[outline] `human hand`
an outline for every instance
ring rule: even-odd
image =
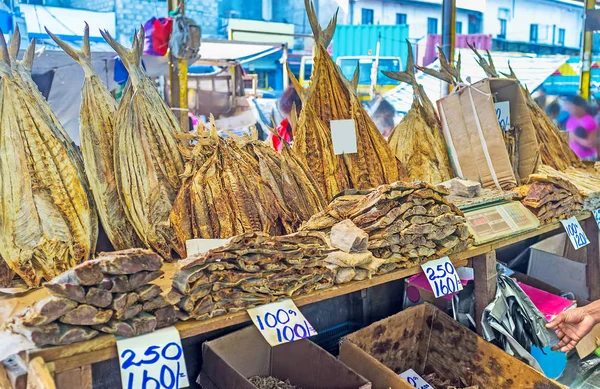
[[[596,323],[594,317],[583,307],[569,310],[561,313],[552,320],[546,327],[555,330],[560,342],[551,349],[554,351],[559,350],[562,352],[568,352],[575,348],[581,339],[587,335],[592,330]]]

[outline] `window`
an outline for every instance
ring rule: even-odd
[[[538,24],[531,24],[530,27],[530,42],[535,43],[539,42],[538,41]]]
[[[497,37],[501,39],[506,39],[506,35],[507,21],[506,19],[499,19],[500,27],[500,31]]]
[[[456,34],[462,34],[462,27],[463,25],[461,21],[457,21],[456,24]]]
[[[371,9],[362,8],[362,24],[366,24],[370,25],[374,24],[374,11]]]
[[[427,33],[430,34],[438,34],[438,19],[436,18],[428,18],[427,21]]]
[[[565,44],[565,29],[561,28],[560,27],[558,34],[558,43],[560,46],[564,46]]]
[[[480,34],[482,29],[481,27],[482,23],[482,18],[476,15],[469,15],[468,18],[468,34]]]
[[[401,13],[396,13],[396,24],[398,25],[402,25],[407,24],[407,14]]]

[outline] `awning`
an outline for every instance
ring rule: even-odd
[[[259,44],[245,42],[225,40],[202,40],[200,49],[201,61],[238,60],[240,61],[252,57],[260,57],[264,55],[268,55],[272,53],[283,49],[284,45],[280,43],[268,44],[263,43]]]
[[[500,52],[491,52],[492,58],[496,67],[499,72],[509,73],[508,63],[510,65],[521,82],[532,92],[536,89],[563,64],[568,60],[569,56],[558,55],[550,56],[538,56],[534,54],[527,54]],[[413,99],[413,88],[406,84],[402,84],[387,93],[383,96],[394,108],[398,112],[405,114],[410,109]],[[485,73],[476,62],[473,52],[469,49],[459,49],[456,53],[456,59],[461,53],[461,76],[466,81],[470,76],[470,82],[474,83],[486,77]],[[428,97],[434,103],[442,97],[443,82],[416,70],[418,84],[422,84]],[[429,68],[439,69],[439,59],[429,66]]]

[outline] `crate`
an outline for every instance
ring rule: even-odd
[[[434,372],[441,378],[454,379],[465,378],[481,388],[516,389],[565,389],[561,385],[547,378],[531,367],[509,355],[499,348],[481,338],[430,304],[422,304],[408,309],[371,325],[346,337],[341,343],[340,360],[373,383],[373,389],[409,389],[413,387],[397,375],[411,369],[422,376]]]

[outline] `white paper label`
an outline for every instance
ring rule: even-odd
[[[330,121],[331,134],[334,152],[335,155],[357,153],[357,139],[355,122],[352,118],[347,120],[334,120]]]
[[[203,254],[214,248],[221,247],[229,243],[230,239],[192,239],[186,241],[186,250],[188,256],[195,254]]]
[[[597,209],[592,211],[593,215],[598,226],[600,229],[600,209]]]
[[[503,131],[508,131],[510,128],[510,103],[511,102],[507,101],[500,102],[494,103],[496,114],[499,124]]]
[[[404,379],[410,384],[414,387],[420,389],[432,389],[432,387],[421,377],[415,372],[411,369],[410,369],[399,375],[401,376],[400,377]]]
[[[308,322],[291,299],[287,299],[280,301],[248,309],[247,311],[253,322],[268,343],[273,346],[309,337],[318,334]]]
[[[127,338],[117,338],[117,344],[123,389],[143,388],[162,389],[185,388],[189,386],[188,375],[179,333],[175,327],[168,327],[148,334]]]
[[[421,265],[424,272],[436,298],[460,291],[463,289],[460,279],[456,270],[448,257],[442,257],[440,259],[429,261]]]
[[[582,228],[579,223],[579,222],[575,216],[572,217],[565,220],[561,220],[561,224],[562,223],[573,246],[576,250],[590,243]]]

